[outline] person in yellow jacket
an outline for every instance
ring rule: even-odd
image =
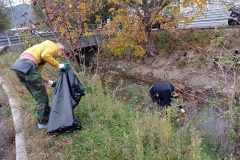
[[[67,70],[70,65],[69,63],[60,63],[54,59],[60,57],[64,54],[64,46],[60,43],[55,43],[49,40],[46,40],[41,43],[34,45],[23,52],[19,57],[11,68],[13,70],[20,81],[26,88],[34,98],[36,102],[36,110],[38,125],[39,129],[47,128],[47,124],[49,119],[50,110],[48,97],[44,83],[44,82],[53,87],[56,87],[56,82],[48,79],[44,76],[41,73],[45,64],[47,63],[53,66],[53,67],[57,67],[63,71]]]

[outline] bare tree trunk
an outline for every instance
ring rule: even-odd
[[[148,31],[147,34],[147,44],[146,49],[147,55],[154,56],[156,55],[154,54],[156,50],[155,47],[154,38],[152,34],[151,35],[151,31]]]

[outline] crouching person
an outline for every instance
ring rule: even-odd
[[[64,54],[64,46],[60,43],[55,43],[49,40],[45,40],[44,42],[35,45],[29,48],[23,52],[11,67],[14,71],[16,75],[19,80],[26,88],[36,101],[36,112],[38,124],[38,128],[41,129],[47,128],[47,124],[49,119],[50,109],[49,105],[49,101],[46,89],[44,82],[52,87],[56,87],[56,81],[49,80],[41,74],[44,66],[47,63],[54,67],[58,68],[62,70],[66,70],[70,66],[69,63],[65,63],[59,64],[60,63],[54,59],[60,57]]]
[[[182,91],[184,90],[184,86],[180,85],[182,84],[173,83],[159,82],[155,84],[150,88],[150,93],[153,103],[157,105],[162,107],[166,107],[171,106],[172,97],[173,98],[177,98],[177,97],[182,95]],[[181,105],[179,105],[180,112],[183,114],[185,114],[185,111]]]

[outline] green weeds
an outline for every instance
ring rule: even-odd
[[[159,54],[159,55],[163,56],[167,56],[169,54],[169,50],[170,50],[172,46],[175,46],[176,41],[175,41],[171,38],[172,36],[168,31],[164,31],[158,35],[155,35],[156,42],[156,46],[158,46]]]
[[[99,80],[99,76],[95,76],[89,82],[92,87],[93,93],[88,93],[84,96],[75,112],[76,117],[81,118],[83,125],[83,130],[78,132],[74,132],[72,136],[72,145],[67,147],[66,153],[69,157],[75,157],[72,159],[149,159],[156,158],[160,156],[164,159],[187,159],[191,157],[199,157],[201,149],[199,148],[200,142],[198,134],[189,135],[190,128],[194,131],[193,127],[187,126],[189,127],[178,128],[174,133],[172,129],[172,124],[168,118],[162,115],[161,112],[156,111],[154,114],[147,112],[144,113],[137,111],[133,108],[125,105],[110,94],[104,94],[104,90]],[[196,147],[187,153],[182,151],[191,146]],[[193,141],[188,138],[193,136]],[[184,142],[189,141],[189,144]]]
[[[81,100],[79,104],[74,110],[75,117],[81,121],[83,126],[82,130],[73,132],[68,134],[62,134],[56,137],[48,135],[44,132],[38,132],[36,124],[36,117],[34,114],[35,103],[26,90],[19,83],[14,75],[6,65],[5,69],[0,72],[7,80],[9,85],[14,81],[12,87],[21,109],[28,156],[31,159],[47,159],[51,157],[51,159],[80,159],[84,160],[97,159],[175,159],[187,160],[192,159],[202,159],[202,155],[206,156],[209,155],[202,150],[202,140],[200,132],[196,130],[192,124],[188,123],[177,126],[169,111],[166,117],[166,112],[160,111],[158,109],[150,111],[146,109],[145,112],[138,110],[138,106],[144,102],[148,108],[153,104],[146,102],[141,95],[145,94],[134,91],[125,93],[129,95],[129,103],[124,103],[118,96],[117,92],[122,90],[121,87],[116,90],[114,94],[110,94],[102,85],[99,75],[95,75],[90,78],[79,73],[79,78],[86,90],[86,94]],[[52,78],[50,79],[57,79],[58,71],[46,66],[43,72]],[[47,87],[50,102],[52,100],[53,90],[51,87]],[[4,60],[13,57],[6,54],[1,56],[0,66]]]
[[[41,42],[41,37],[37,34],[33,34],[29,31],[25,31],[27,32],[23,32],[22,38],[23,36],[22,40],[24,44],[24,47],[27,48],[31,47],[32,46]]]
[[[178,68],[182,68],[187,65],[188,58],[186,57],[181,58],[180,60],[176,61],[176,67]]]
[[[159,53],[161,56],[165,56],[174,51],[174,49],[188,50],[190,46],[198,46],[203,47],[210,43],[210,33],[212,32],[207,32],[204,30],[194,30],[186,32],[183,30],[184,31],[180,31],[176,34],[174,34],[174,35],[166,31],[163,31],[158,34],[155,35],[156,43],[156,47],[157,45]]]

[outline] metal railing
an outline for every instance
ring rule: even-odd
[[[17,36],[0,36],[0,46],[3,45],[9,45],[19,43],[21,43],[21,37],[19,42],[19,37]]]
[[[10,45],[20,43],[22,43],[23,37],[22,35],[17,35],[11,36],[5,35],[7,36],[0,36],[0,46],[6,45]],[[43,33],[38,35],[41,37],[43,37],[48,38],[53,36],[53,34],[51,33]],[[28,36],[27,34],[26,36]]]

